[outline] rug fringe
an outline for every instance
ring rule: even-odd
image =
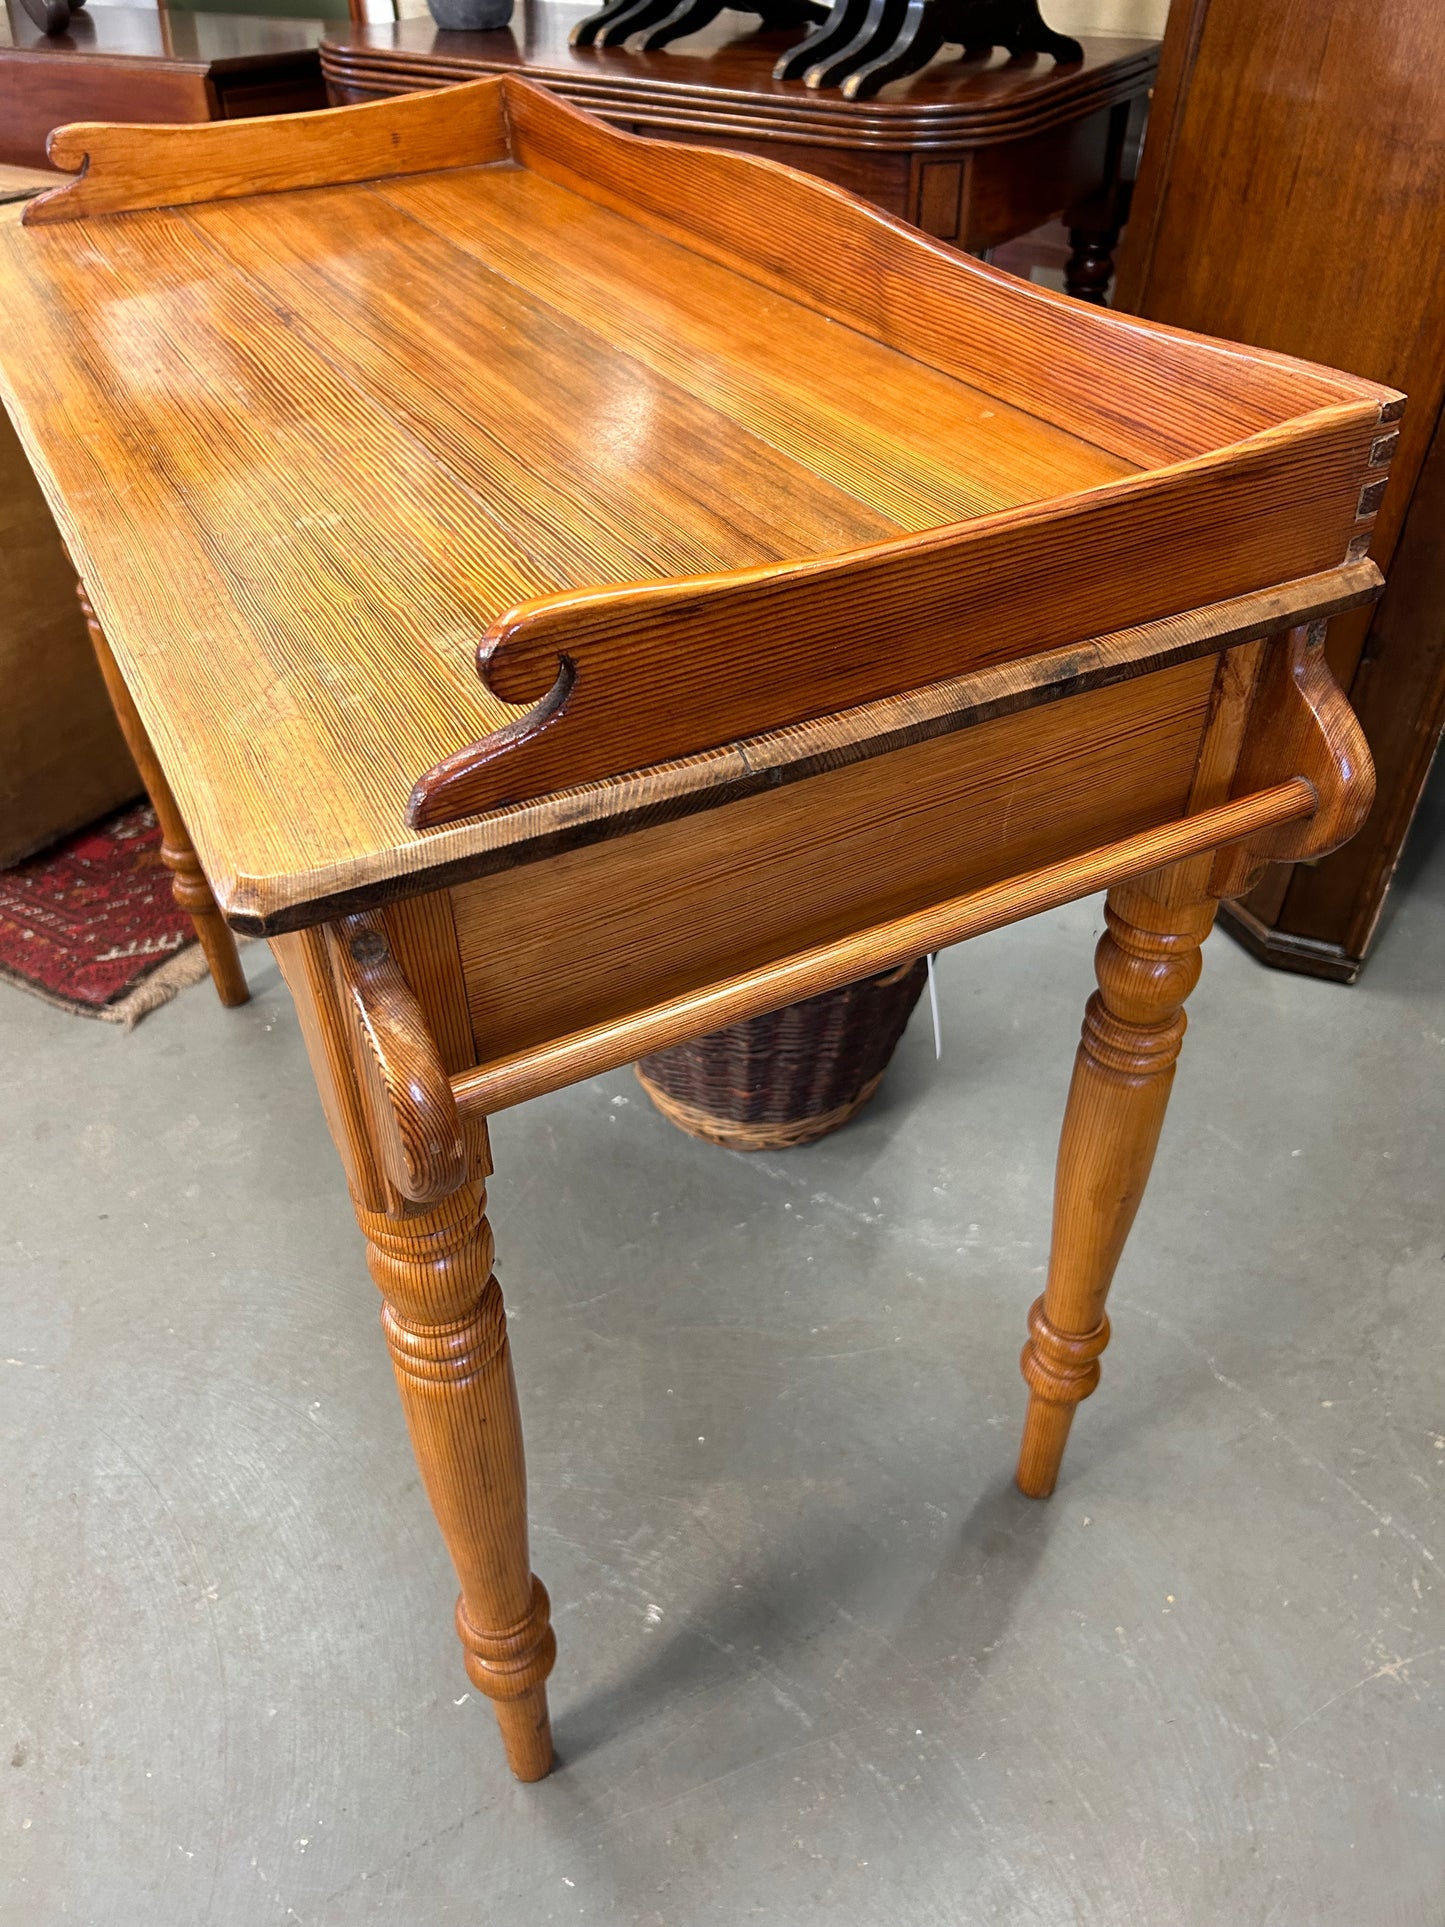
[[[97,1010],[95,1014],[103,1020],[120,1024],[129,1032],[147,1014],[173,1000],[179,991],[208,977],[209,966],[199,942],[192,942],[178,952],[159,968],[144,978],[123,997]]]
[[[120,1025],[129,1032],[146,1015],[174,999],[180,990],[206,979],[210,971],[199,942],[191,941],[133,987],[127,994],[105,1005],[96,1006],[58,995],[0,964],[0,978],[53,1007],[78,1015]],[[243,945],[249,940],[238,937],[238,942]]]

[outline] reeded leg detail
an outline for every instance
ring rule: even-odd
[[[384,1299],[382,1320],[419,1469],[462,1586],[456,1616],[469,1678],[492,1701],[512,1771],[523,1781],[544,1778],[553,1762],[545,1683],[556,1657],[546,1591],[530,1571],[522,1437],[502,1297],[492,1269],[493,1237],[485,1213],[485,1185],[476,1178],[432,1208],[399,1216],[360,1212],[370,1268]]]
[[[1032,1309],[1021,1364],[1030,1395],[1017,1473],[1018,1486],[1029,1496],[1047,1497],[1054,1489],[1075,1408],[1097,1385],[1110,1330],[1104,1309],[1107,1292],[1146,1185],[1160,1133],[1186,1022],[1182,1006],[1199,978],[1202,945],[1216,913],[1213,899],[1173,903],[1135,883],[1110,891],[1106,910],[1107,930],[1095,953],[1099,988],[1088,1005],[1062,1130],[1056,1177],[1052,1251],[1045,1293]]]
[[[82,584],[77,584],[77,595],[113,708],[162,830],[161,859],[172,875],[172,891],[177,904],[191,917],[221,1003],[229,1008],[244,1005],[250,996],[233,933],[220,912],[162,768]]]

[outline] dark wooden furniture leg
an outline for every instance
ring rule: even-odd
[[[162,829],[162,860],[171,874],[174,899],[190,916],[207,961],[219,1000],[228,1008],[246,1004],[250,995],[233,934],[220,912],[166,778],[82,584],[77,584],[77,592],[95,652],[122,733],[130,750]]]
[[[1114,253],[1128,215],[1133,183],[1124,177],[1134,103],[1124,101],[1111,113],[1104,177],[1097,191],[1065,213],[1071,251],[1065,266],[1065,289],[1072,297],[1105,306],[1115,269]],[[1142,111],[1134,145],[1142,134]]]
[[[1136,883],[1109,891],[1106,910],[1108,928],[1096,951],[1097,991],[1088,1004],[1064,1120],[1056,1175],[1053,1242],[1045,1293],[1033,1306],[1021,1365],[1031,1393],[1016,1478],[1027,1495],[1043,1498],[1053,1492],[1076,1404],[1095,1390],[1109,1333],[1104,1301],[1145,1188],[1163,1122],[1186,1021],[1182,1006],[1199,978],[1202,946],[1217,907],[1211,897],[1171,905],[1167,888],[1156,894]]]
[[[1101,225],[1071,225],[1068,230],[1071,251],[1064,269],[1065,291],[1073,297],[1099,305],[1107,305],[1108,292],[1114,273],[1114,251],[1118,242],[1122,224],[1112,218]]]

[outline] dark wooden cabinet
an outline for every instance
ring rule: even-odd
[[[756,16],[731,11],[665,52],[570,45],[570,30],[596,9],[585,0],[520,0],[511,26],[491,32],[445,32],[428,18],[328,28],[320,54],[332,101],[346,105],[499,73],[524,74],[630,133],[758,155],[823,177],[969,251],[988,250],[1063,214],[1074,236],[1067,274],[1073,292],[1100,300],[1112,274],[1119,219],[1121,175],[1155,77],[1158,42],[1118,37],[1085,38],[1083,61],[1060,66],[1044,55],[1009,59],[1003,50],[968,61],[949,57],[863,101],[774,77],[774,64],[802,36],[799,30],[759,31]]]
[[[0,164],[43,168],[48,135],[56,126],[75,121],[196,122],[314,109],[327,105],[316,50],[321,22],[106,6],[75,14],[63,35],[45,35],[15,0],[0,8]]]
[[[1348,982],[1365,959],[1445,718],[1445,125],[1445,3],[1425,0],[1173,0],[1132,218],[1122,249],[1117,304],[1159,320],[1352,370],[1407,391],[1409,402],[1371,552],[1388,574],[1388,590],[1376,610],[1336,619],[1328,642],[1332,663],[1367,731],[1379,772],[1378,800],[1366,828],[1347,849],[1312,866],[1283,868],[1226,915],[1234,933],[1270,962]]]

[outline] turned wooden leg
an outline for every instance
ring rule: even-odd
[[[1044,1498],[1053,1492],[1076,1404],[1095,1389],[1110,1331],[1104,1309],[1107,1292],[1144,1190],[1158,1141],[1186,1022],[1182,1005],[1199,978],[1202,945],[1216,913],[1214,899],[1170,903],[1168,887],[1154,892],[1140,883],[1110,890],[1106,907],[1107,930],[1095,953],[1099,988],[1088,1004],[1062,1130],[1056,1175],[1052,1249],[1045,1293],[1032,1307],[1021,1366],[1031,1393],[1017,1472],[1018,1485],[1029,1496]]]
[[[1064,278],[1066,292],[1076,298],[1098,305],[1106,305],[1108,291],[1114,272],[1114,252],[1119,236],[1118,227],[1088,228],[1075,226],[1068,229],[1071,251],[1065,265]]]
[[[235,940],[216,903],[174,797],[82,584],[77,584],[77,592],[97,658],[120,727],[138,769],[162,831],[161,859],[171,874],[174,899],[190,916],[205,956],[216,991],[223,1005],[234,1007],[247,1003],[250,996]]]
[[[1103,172],[1098,189],[1066,211],[1065,218],[1071,249],[1064,271],[1066,293],[1096,305],[1105,305],[1114,270],[1114,253],[1129,212],[1133,183],[1123,176],[1127,150],[1142,137],[1143,101],[1117,103],[1110,116]]]
[[[542,1779],[553,1761],[545,1684],[556,1654],[546,1590],[530,1571],[523,1447],[503,1302],[492,1268],[493,1238],[485,1213],[485,1184],[476,1178],[431,1208],[403,1216],[359,1210],[370,1268],[384,1299],[382,1319],[418,1465],[462,1587],[455,1617],[471,1682],[493,1701],[511,1770],[522,1781]]]

